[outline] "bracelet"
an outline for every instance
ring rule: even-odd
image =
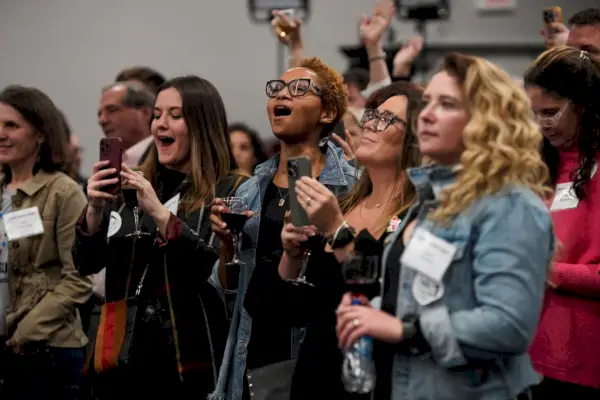
[[[384,55],[381,55],[377,56],[371,57],[368,59],[369,63],[380,60],[386,60],[387,57]]]

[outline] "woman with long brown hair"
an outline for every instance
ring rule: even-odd
[[[543,313],[530,352],[536,370],[544,376],[542,383],[533,390],[534,399],[573,397],[581,400],[600,398],[600,359],[594,355],[600,353],[600,267],[598,263],[600,256],[598,215],[600,196],[600,186],[597,174],[600,145],[600,64],[591,54],[569,47],[559,46],[545,52],[529,67],[524,78],[525,88],[531,99],[533,112],[544,136],[543,155],[550,170],[550,184],[555,190],[554,197],[549,202],[557,237],[561,245],[545,296]]]
[[[76,269],[70,252],[75,236],[74,228],[79,214],[85,206],[85,198],[77,183],[67,176],[69,169],[68,142],[61,113],[47,95],[35,88],[19,86],[9,86],[0,92],[0,199],[0,338],[3,350],[0,354],[0,398],[27,400],[48,397],[59,399],[75,399],[78,394],[85,347],[87,341],[76,309],[91,296],[91,279],[82,277]],[[21,213],[21,220],[31,227],[38,227],[43,229],[12,230],[7,220]]]
[[[155,144],[148,158],[137,173],[124,165],[120,177],[115,176],[115,170],[103,169],[105,162],[96,163],[88,185],[89,205],[80,218],[74,252],[78,268],[84,274],[94,274],[106,267],[106,298],[88,371],[97,375],[92,386],[97,397],[115,399],[134,391],[141,397],[152,397],[159,387],[178,398],[204,397],[213,389],[227,331],[227,318],[224,305],[217,293],[206,281],[219,252],[211,246],[212,233],[210,229],[207,206],[215,195],[227,196],[243,178],[230,174],[230,154],[225,109],[219,93],[209,81],[194,76],[171,79],[161,87],[156,99],[152,129]],[[137,195],[123,199],[101,190],[104,186],[115,183],[119,180]]]
[[[311,253],[306,270],[306,279],[316,287],[312,288],[298,287],[290,284],[286,298],[278,300],[278,307],[285,311],[286,318],[293,326],[306,327],[306,337],[301,347],[295,372],[291,396],[292,400],[307,398],[316,386],[330,398],[343,398],[345,392],[340,379],[342,356],[335,337],[335,310],[344,292],[344,281],[341,270],[341,263],[349,254],[350,243],[338,243],[334,235],[340,226],[346,226],[355,232],[366,230],[375,244],[392,231],[415,198],[414,189],[406,178],[405,169],[418,166],[420,161],[414,130],[423,89],[410,83],[398,82],[377,91],[369,98],[362,120],[364,131],[355,154],[357,159],[364,167],[361,177],[351,192],[339,200],[328,190],[314,179],[304,178],[296,184],[297,198],[314,226],[310,227],[297,227],[287,223],[282,232],[284,255],[279,265],[279,275],[286,280],[298,278],[304,256],[301,244],[314,234],[318,234],[329,241],[323,241],[319,249]],[[382,368],[389,368],[386,347],[376,349]],[[367,292],[377,293],[371,288],[365,288]]]

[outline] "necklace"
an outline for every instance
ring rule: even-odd
[[[285,204],[285,201],[289,194],[289,191],[283,196],[279,187],[277,186],[276,186],[280,199],[278,203],[278,206],[281,207]]]

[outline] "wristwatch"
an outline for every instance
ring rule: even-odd
[[[412,315],[408,315],[401,320],[403,332],[403,340],[410,339],[414,337],[419,333],[420,329],[417,317]]]
[[[333,249],[341,248],[344,247],[350,243],[355,239],[355,230],[349,225],[347,221],[344,221],[337,229],[333,235],[329,238],[328,238],[327,242],[331,247]]]

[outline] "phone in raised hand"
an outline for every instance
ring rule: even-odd
[[[543,16],[544,22],[546,26],[546,30],[548,34],[552,34],[556,33],[554,28],[551,27],[551,24],[556,23],[563,23],[563,15],[562,8],[558,6],[554,6],[552,7],[548,7],[543,10]]]

